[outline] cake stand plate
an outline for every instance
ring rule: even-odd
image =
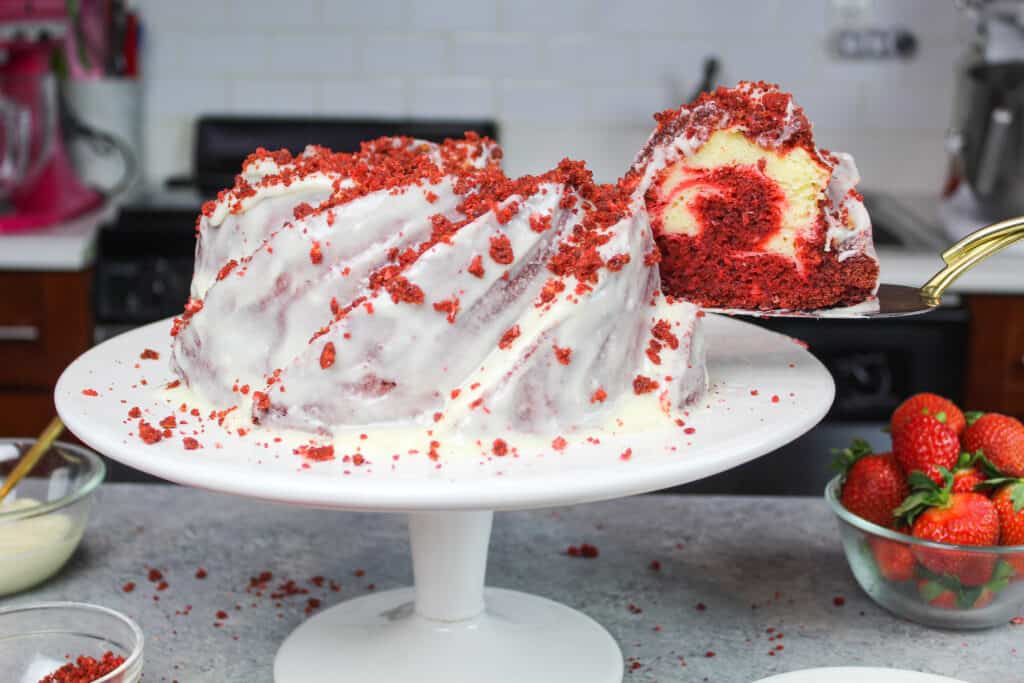
[[[337,461],[307,463],[293,453],[300,436],[254,431],[241,435],[208,421],[202,432],[203,449],[185,451],[180,436],[147,445],[134,434],[138,424],[125,416],[135,406],[154,424],[169,413],[188,417],[177,409],[184,396],[163,388],[172,378],[164,362],[139,360],[143,348],[167,353],[169,320],[143,327],[105,342],[80,357],[60,376],[55,393],[57,410],[68,427],[87,444],[117,461],[169,480],[210,490],[311,507],[408,513],[415,588],[382,593],[345,602],[308,620],[285,641],[274,664],[276,683],[321,683],[347,681],[584,681],[596,683],[622,680],[622,655],[611,636],[588,617],[556,602],[512,591],[483,588],[493,511],[565,505],[625,496],[692,481],[724,471],[780,447],[810,429],[827,413],[835,394],[829,372],[796,340],[732,318],[708,315],[705,327],[711,388],[685,415],[685,429],[665,420],[665,426],[641,431],[601,432],[599,440],[572,439],[563,451],[524,448],[514,457],[475,455],[444,457],[437,463],[421,454],[393,453],[384,433],[369,432],[364,443],[365,464],[356,467]]]

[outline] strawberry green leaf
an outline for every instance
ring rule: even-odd
[[[934,600],[944,593],[947,589],[936,581],[929,580],[919,585],[919,594],[925,601],[930,602]]]
[[[978,449],[972,456],[973,464],[989,477],[997,477],[1004,476],[1000,471],[985,455],[983,449]]]
[[[831,449],[832,453],[837,456],[832,463],[832,467],[845,475],[853,464],[866,455],[871,455],[873,451],[869,443],[863,439],[857,438],[852,441],[850,447],[843,449]]]
[[[1015,513],[1019,513],[1024,507],[1024,480],[1017,480],[1016,482],[1010,485],[1010,499]]]
[[[1000,560],[994,569],[993,574],[988,587],[994,590],[993,584],[1002,584],[1000,588],[1004,587],[1015,574],[1015,570],[1012,564],[1004,560]]]
[[[978,587],[964,588],[958,593],[956,603],[958,608],[963,609],[968,609],[974,606],[984,591],[984,586],[976,586]]]
[[[937,491],[938,487],[933,480],[924,473],[918,470],[913,470],[908,475],[907,480],[913,491]]]
[[[977,420],[985,414],[983,411],[968,411],[964,413],[967,426],[972,426]]]

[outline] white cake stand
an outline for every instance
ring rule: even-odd
[[[611,635],[589,617],[561,604],[519,592],[483,587],[493,511],[564,505],[625,496],[693,481],[728,469],[776,449],[810,429],[826,414],[835,393],[829,372],[795,340],[737,320],[708,315],[706,327],[711,390],[685,418],[691,434],[674,425],[639,433],[602,435],[599,444],[572,441],[566,450],[498,458],[446,458],[436,464],[424,456],[396,459],[383,451],[374,456],[372,432],[365,453],[372,466],[352,467],[333,461],[302,467],[287,438],[279,444],[254,432],[246,435],[207,434],[203,450],[183,451],[180,437],[148,445],[130,434],[136,424],[125,419],[130,406],[139,406],[154,423],[178,405],[161,386],[171,379],[166,362],[138,361],[142,348],[167,350],[169,322],[155,323],[112,339],[81,356],[62,374],[55,392],[57,411],[71,430],[91,447],[125,464],[175,482],[228,493],[312,507],[408,513],[415,587],[384,592],[347,601],[306,621],[285,641],[274,662],[276,683],[336,683],[342,681],[540,682],[545,681],[601,683],[622,680],[622,655]],[[633,451],[629,460],[620,457],[627,447]]]

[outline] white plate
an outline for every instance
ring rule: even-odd
[[[827,667],[796,671],[777,675],[755,681],[754,683],[966,683],[960,680],[932,674],[887,668],[865,667]]]
[[[439,466],[421,454],[394,461],[386,443],[371,432],[363,451],[373,466],[345,467],[338,461],[315,463],[307,469],[293,452],[294,442],[272,443],[270,436],[251,433],[242,438],[208,421],[203,450],[185,451],[179,436],[149,446],[130,434],[138,423],[125,419],[130,406],[140,406],[154,424],[179,404],[162,386],[173,378],[167,366],[169,321],[155,323],[113,338],[82,355],[61,375],[54,394],[58,412],[71,431],[97,451],[135,468],[174,482],[257,498],[326,508],[400,511],[475,509],[521,509],[608,499],[693,481],[731,468],[780,447],[813,427],[827,413],[835,394],[831,375],[804,347],[793,339],[738,320],[710,315],[705,319],[711,388],[685,419],[692,435],[665,420],[663,428],[628,434],[602,434],[599,445],[573,440],[563,452],[524,453],[517,457],[445,457]],[[139,361],[144,347],[161,351],[160,361]],[[633,457],[624,461],[619,457],[629,447]],[[99,396],[82,395],[85,389],[94,389]]]

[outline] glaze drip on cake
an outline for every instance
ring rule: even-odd
[[[701,95],[694,103],[654,115],[658,125],[620,185],[644,199],[661,255],[661,276],[667,293],[708,307],[767,310],[782,309],[809,310],[856,304],[872,298],[878,287],[878,266],[871,239],[871,224],[856,185],[860,177],[851,156],[816,148],[810,122],[791,96],[771,84],[743,82],[736,86]]]
[[[650,402],[650,409],[670,412],[702,392],[705,382],[697,307],[669,301],[660,295],[656,251],[642,201],[619,186],[595,184],[582,163],[565,161],[547,174],[510,179],[499,170],[500,149],[490,140],[470,136],[439,145],[403,138],[385,138],[367,144],[356,154],[338,154],[313,146],[299,156],[259,151],[247,160],[235,186],[205,207],[198,223],[197,264],[188,308],[174,324],[173,367],[192,389],[219,407],[237,406],[262,425],[324,433],[373,425],[412,425],[491,436],[507,431],[557,434],[605,422],[626,400]]]

